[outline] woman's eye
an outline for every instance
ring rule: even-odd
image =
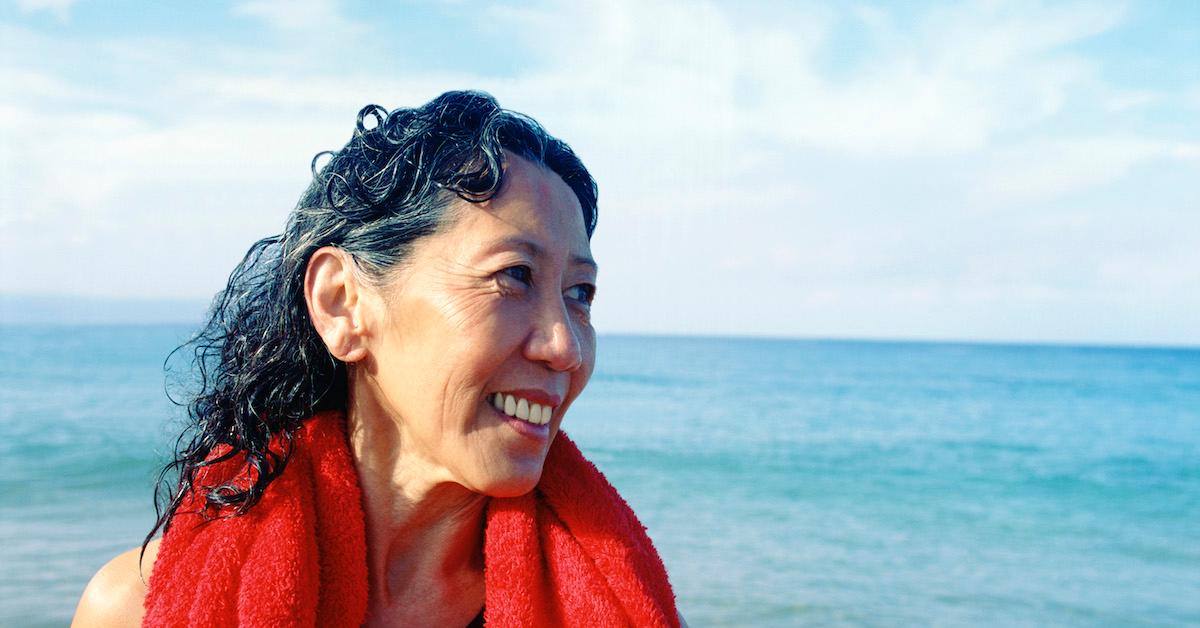
[[[566,293],[567,298],[571,299],[586,305],[591,305],[594,299],[596,287],[591,284],[579,284],[568,289]]]
[[[530,285],[532,282],[532,272],[529,266],[521,265],[504,269],[504,273],[526,285]]]

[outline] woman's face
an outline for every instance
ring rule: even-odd
[[[594,367],[595,339],[589,312],[596,276],[579,201],[558,174],[519,157],[507,155],[504,185],[496,197],[480,205],[459,201],[449,210],[453,222],[416,244],[409,258],[386,280],[365,312],[367,357],[362,364],[369,404],[398,425],[399,451],[434,481],[454,481],[476,492],[496,496],[523,495],[537,484],[547,452],[566,410],[586,385]]]

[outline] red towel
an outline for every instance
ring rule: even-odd
[[[145,626],[360,626],[366,618],[368,592],[364,519],[357,476],[346,441],[344,420],[340,413],[324,413],[311,418],[297,434],[295,449],[283,474],[271,483],[260,502],[245,515],[202,522],[197,494],[185,501],[160,546],[146,600]],[[602,475],[561,432],[549,450],[542,478],[535,491],[517,498],[493,498],[487,507],[485,541],[485,623],[489,626],[678,626],[674,597],[662,561],[633,512]],[[231,461],[207,469],[200,484],[209,486],[237,471]]]

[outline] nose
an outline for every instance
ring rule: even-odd
[[[562,302],[548,304],[540,309],[525,347],[525,355],[527,359],[543,363],[555,371],[568,372],[578,369],[583,364],[583,349],[581,343],[579,323],[572,321]]]

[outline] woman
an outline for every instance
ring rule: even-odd
[[[114,559],[88,585],[76,615],[76,625],[480,625],[679,625],[662,562],[627,505],[559,431],[563,416],[592,374],[596,342],[589,318],[597,271],[588,243],[596,222],[596,189],[590,175],[568,146],[522,115],[505,111],[487,94],[452,91],[419,108],[387,112],[372,106],[360,112],[354,138],[319,170],[291,216],[284,234],[258,241],[232,275],[196,345],[201,388],[188,408],[194,424],[168,469],[180,473],[155,528],[165,535]]]

